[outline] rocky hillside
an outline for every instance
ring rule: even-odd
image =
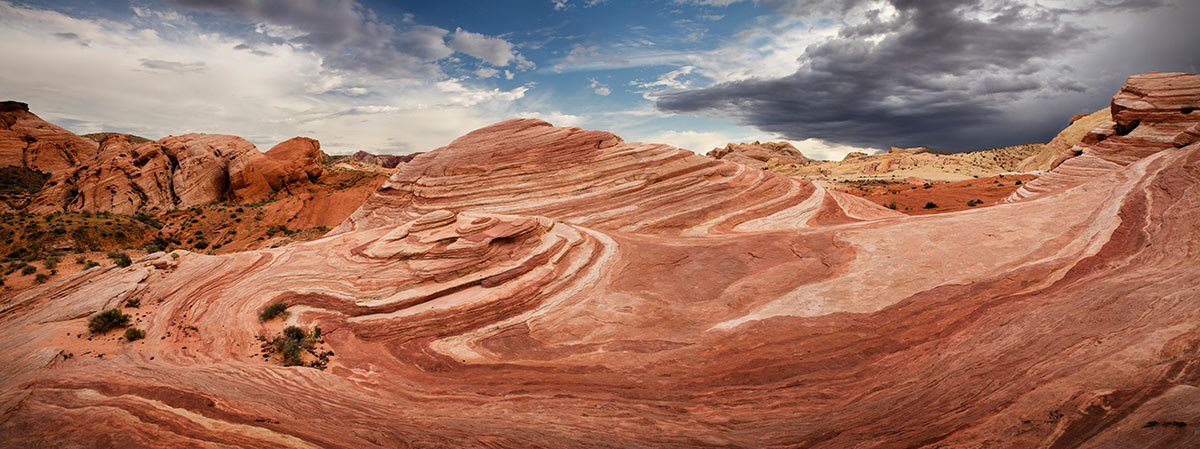
[[[1043,144],[1031,144],[994,149],[961,153],[947,153],[934,151],[926,148],[893,148],[882,154],[849,153],[842,161],[825,161],[813,164],[771,167],[775,172],[803,178],[838,183],[884,180],[893,181],[908,178],[917,178],[923,181],[957,181],[990,176],[1017,171],[1022,161],[1041,151]]]
[[[815,162],[806,157],[789,142],[763,142],[756,141],[752,143],[730,143],[722,148],[716,148],[710,151],[706,155],[713,158],[722,159],[756,168],[773,167],[784,165],[792,165],[803,166]]]
[[[1133,77],[1112,102],[1113,123],[1086,137],[1082,149],[1004,205],[914,218],[810,182],[657,144],[631,144],[607,132],[554,127],[538,120],[512,120],[485,127],[406,164],[326,238],[275,248],[212,256],[185,251],[159,253],[53,280],[0,303],[0,432],[8,446],[466,447],[1198,447],[1200,440],[1200,332],[1195,285],[1200,285],[1200,128],[1200,77],[1180,73]]]

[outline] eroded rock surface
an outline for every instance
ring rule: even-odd
[[[1200,76],[1194,74],[1154,72],[1130,77],[1125,85],[1113,98],[1110,109],[1112,119],[1089,131],[1078,144],[1052,162],[1053,171],[1025,185],[1010,196],[1009,201],[1016,201],[1065,190],[1082,184],[1104,174],[1131,164],[1159,151],[1188,146],[1192,141],[1188,129],[1200,123]]]
[[[102,268],[44,285],[0,306],[0,445],[339,447],[1122,447],[1194,447],[1200,443],[1200,320],[1196,306],[1200,281],[1200,142],[1182,146],[1113,146],[1109,157],[1128,161],[1074,187],[1044,194],[1041,199],[941,215],[910,218],[800,181],[661,145],[626,143],[609,133],[554,127],[536,120],[511,120],[476,131],[405,165],[346,222],[326,238],[281,248],[223,255],[150,256],[125,269]],[[257,335],[275,329],[258,321],[258,310],[276,301],[290,304],[286,323],[320,327],[335,356],[326,370],[282,366],[259,357]],[[132,297],[155,306],[143,321],[147,339],[113,346],[100,358],[79,349],[86,316]]]
[[[757,141],[752,143],[729,143],[725,147],[712,149],[706,155],[713,158],[722,159],[756,168],[762,168],[769,165],[773,166],[784,165],[806,165],[814,163],[788,142],[768,142],[762,143]]]

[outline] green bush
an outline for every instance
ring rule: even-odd
[[[102,312],[91,318],[88,323],[88,330],[95,334],[103,334],[112,329],[118,327],[124,327],[129,325],[131,317],[127,314],[122,313],[119,308],[114,308]]]
[[[29,275],[35,273],[38,269],[34,266],[30,265],[26,265],[21,269],[21,273],[24,275]]]
[[[283,330],[282,335],[276,337],[270,342],[275,351],[280,354],[285,366],[293,366],[302,364],[302,355],[305,350],[311,349],[313,345],[304,329],[296,326],[289,326]]]
[[[938,207],[938,205],[932,202],[927,202],[925,206],[923,207],[926,209],[933,209]]]
[[[113,260],[115,264],[119,267],[127,267],[131,265],[132,261],[129,255],[122,252],[111,251],[108,253],[108,257]]]
[[[124,338],[130,342],[135,341],[141,339],[145,337],[145,332],[139,329],[130,327],[124,333]]]
[[[97,261],[87,260],[83,270],[87,270],[95,267],[100,265]]]
[[[972,207],[983,204],[983,200],[974,199],[967,202],[967,206]]]
[[[268,321],[284,313],[289,305],[281,302],[276,302],[265,307],[261,310],[259,315],[260,321]]]
[[[35,284],[43,284],[49,281],[49,276],[45,273],[39,273],[35,278]]]

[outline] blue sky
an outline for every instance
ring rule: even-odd
[[[1071,115],[1102,108],[1126,76],[1153,70],[1197,71],[1197,5],[1183,0],[1094,1],[706,0],[620,1],[571,0],[374,2],[361,0],[209,0],[0,2],[0,97],[29,102],[34,113],[77,132],[122,131],[154,138],[193,131],[245,136],[263,149],[297,134],[318,138],[328,153],[429,151],[472,129],[512,117],[539,117],[558,125],[610,130],[629,140],[667,143],[701,152],[730,141],[789,140],[812,158],[840,158],[845,152],[920,145],[958,151],[1049,140]]]

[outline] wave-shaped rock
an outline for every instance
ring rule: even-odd
[[[1091,130],[1070,150],[1051,163],[1054,170],[1032,182],[1026,184],[1011,195],[1007,201],[1018,201],[1064,190],[1080,185],[1106,173],[1128,165],[1159,151],[1186,146],[1188,141],[1185,136],[1188,129],[1200,122],[1200,76],[1186,73],[1161,73],[1155,72],[1129,77],[1126,84],[1112,99],[1110,110],[1112,119]]]
[[[474,131],[437,150],[417,157],[403,167],[334,233],[379,226],[433,210],[477,210],[505,214],[545,216],[598,229],[692,235],[716,232],[793,228],[809,224],[881,219],[901,214],[852,196],[825,190],[809,182],[710,158],[662,144],[628,143],[608,132],[556,127],[537,119],[514,119]]]
[[[0,446],[499,447],[1106,447],[1110,446],[1195,447],[1200,438],[1192,429],[1200,413],[1200,320],[1195,320],[1200,245],[1200,143],[1149,149],[1128,143],[1107,156],[1130,161],[1042,199],[924,217],[885,215],[815,186],[659,145],[626,143],[612,135],[517,119],[479,130],[407,164],[333,235],[285,247],[220,256],[156,254],[123,268],[99,268],[44,285],[0,305]],[[326,370],[283,366],[261,356],[258,335],[279,331],[278,322],[260,323],[257,312],[274,301],[290,304],[285,323],[319,327],[334,355]],[[130,344],[85,334],[88,315],[139,298],[135,319],[148,338]]]

